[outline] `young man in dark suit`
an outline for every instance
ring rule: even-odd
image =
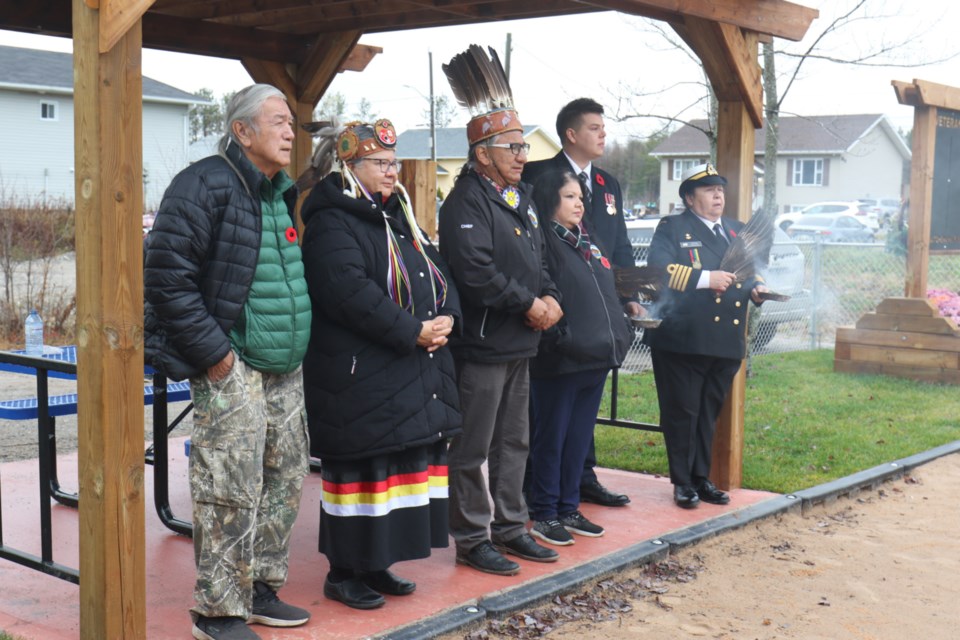
[[[654,234],[648,255],[648,264],[664,269],[669,278],[661,309],[662,323],[658,328],[644,331],[643,342],[650,347],[660,411],[660,423],[664,433],[675,503],[682,508],[695,508],[700,502],[721,505],[729,503],[729,497],[709,480],[715,422],[746,352],[746,325],[749,300],[760,305],[759,293],[767,290],[759,276],[739,283],[735,274],[720,269],[723,257],[745,224],[737,220],[722,217],[725,203],[724,186],[728,183],[710,164],[692,167],[683,177],[679,191],[686,208],[681,214],[662,218]]]
[[[571,171],[579,177],[585,205],[584,222],[592,238],[597,240],[601,250],[616,267],[629,267],[635,264],[633,250],[628,238],[623,211],[623,200],[620,186],[615,177],[591,163],[603,156],[606,137],[602,105],[589,98],[579,98],[565,105],[558,114],[556,123],[557,133],[562,145],[562,151],[550,159],[527,163],[523,172],[522,181],[533,184],[541,174],[551,170]],[[611,492],[598,481],[594,468],[596,464],[595,444],[592,439],[581,479],[580,500],[607,506],[623,506],[631,501],[626,495]],[[632,316],[643,315],[643,311],[636,299],[623,299],[625,313]]]

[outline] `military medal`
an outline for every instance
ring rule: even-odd
[[[692,267],[696,269],[701,269],[701,264],[699,256],[699,250],[696,248],[690,250],[690,256]]]
[[[538,228],[539,224],[538,217],[536,212],[532,205],[528,207],[527,214],[534,228]]]
[[[611,193],[605,193],[606,212],[610,215],[616,215],[616,203],[614,195]]]

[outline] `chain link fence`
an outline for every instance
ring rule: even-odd
[[[794,241],[778,232],[765,275],[770,290],[792,296],[787,302],[766,301],[760,309],[752,306],[749,326],[751,354],[757,355],[834,347],[837,327],[853,325],[864,314],[875,310],[878,303],[887,297],[903,297],[906,283],[906,257],[903,248],[881,236],[873,243],[830,243],[818,238],[812,241]],[[928,289],[943,289],[960,292],[960,255],[930,255],[928,274]],[[649,351],[640,341],[642,330],[638,330],[633,345],[623,366],[624,372],[648,370],[650,366]],[[637,262],[645,262],[649,240],[633,244]]]

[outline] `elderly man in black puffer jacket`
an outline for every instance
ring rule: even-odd
[[[228,132],[221,141],[219,154],[198,162],[177,175],[165,194],[145,249],[145,337],[147,362],[172,379],[189,378],[195,408],[190,457],[190,474],[197,580],[194,590],[193,635],[197,640],[257,639],[247,622],[286,627],[306,623],[310,612],[281,602],[275,592],[286,583],[290,535],[299,507],[303,478],[309,469],[301,367],[309,336],[311,308],[293,213],[297,195],[294,183],[282,170],[289,164],[293,138],[293,117],[282,93],[270,85],[254,85],[235,94],[227,109]]]

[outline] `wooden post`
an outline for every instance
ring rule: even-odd
[[[754,157],[755,131],[750,113],[742,102],[732,101],[720,101],[718,115],[718,172],[727,178],[725,215],[745,222],[751,216]],[[739,488],[742,484],[743,440],[744,428],[746,366],[742,363],[720,415],[714,440],[711,478],[721,489]]]
[[[436,178],[437,162],[429,160],[403,160],[400,178],[401,182],[407,190],[413,203],[416,220],[430,239],[437,239]]]
[[[113,27],[110,48],[102,53],[97,49],[105,18],[85,0],[73,0],[76,212],[79,479],[80,609],[81,637],[87,640],[125,640],[146,638],[145,585],[143,365],[143,302],[141,217],[143,212],[142,135],[141,19],[120,34]]]
[[[914,125],[912,139],[910,206],[908,237],[908,255],[906,265],[905,297],[926,298],[930,247],[931,221],[935,145],[937,122],[937,106],[914,106]]]

